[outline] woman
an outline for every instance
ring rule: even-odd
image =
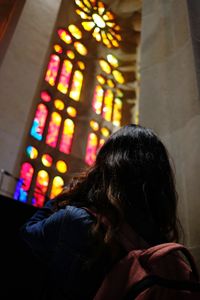
[[[29,244],[33,251],[48,267],[48,280],[46,280],[46,299],[58,299],[88,300],[92,299],[103,278],[115,262],[125,255],[122,239],[126,238],[134,240],[135,249],[172,241],[178,241],[177,198],[173,174],[166,149],[161,141],[152,130],[138,125],[131,124],[123,127],[111,135],[100,150],[93,166],[83,174],[73,179],[69,185],[57,198],[46,203],[45,207],[37,211],[22,228],[21,232],[24,240]]]

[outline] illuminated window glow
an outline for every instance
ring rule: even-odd
[[[99,130],[99,126],[98,122],[97,122],[93,120],[90,121],[90,126],[94,131],[98,131]]]
[[[98,139],[96,134],[94,133],[90,133],[88,137],[87,145],[86,149],[86,153],[85,160],[87,164],[91,166],[94,162],[96,158],[96,155],[98,143]]]
[[[76,26],[72,24],[68,26],[68,29],[72,36],[76,38],[77,39],[81,39],[82,37],[82,33],[77,26]]]
[[[81,90],[83,81],[83,74],[80,70],[76,70],[74,73],[72,82],[71,89],[69,95],[70,98],[76,101],[79,101],[80,97]]]
[[[121,40],[121,35],[119,34],[120,30],[120,26],[116,24],[115,17],[113,13],[107,9],[103,2],[96,0],[86,0],[82,1],[78,0],[74,0],[78,8],[76,12],[81,18],[83,20],[82,23],[83,28],[87,31],[91,31],[93,36],[97,42],[101,42],[109,48],[115,47],[119,47],[119,43]]]
[[[68,90],[69,84],[70,79],[73,65],[72,64],[69,60],[64,60],[63,63],[59,80],[57,88],[61,93],[66,94]]]
[[[30,134],[36,139],[40,141],[42,140],[42,137],[46,121],[47,115],[48,115],[48,111],[45,105],[43,104],[39,104],[37,108],[36,112],[31,129]]]
[[[113,92],[109,89],[105,91],[104,100],[104,104],[102,114],[102,116],[105,120],[110,121],[111,121],[112,112],[113,100]]]
[[[56,170],[57,168],[58,172],[62,173],[66,173],[67,171],[67,166],[65,162],[61,160],[59,160],[58,162],[57,160],[56,166]]]
[[[61,111],[63,110],[65,106],[63,101],[59,99],[55,99],[54,102],[54,104],[55,108]]]
[[[109,64],[106,60],[102,59],[100,59],[99,62],[101,69],[107,74],[111,74],[111,68]]]
[[[100,85],[97,85],[95,89],[93,98],[92,105],[93,108],[96,113],[97,114],[101,114],[102,105],[103,99],[104,91]]]
[[[104,128],[101,128],[101,132],[103,136],[107,138],[110,134],[110,132],[106,127],[102,127]]]
[[[105,78],[101,75],[97,75],[96,77],[98,82],[103,85],[104,83],[105,85]]]
[[[43,154],[41,159],[42,163],[44,166],[49,167],[52,165],[53,160],[52,156],[51,156],[48,154]]]
[[[61,117],[57,112],[53,112],[51,116],[51,119],[49,124],[48,131],[46,138],[46,144],[47,144],[52,147],[56,147],[57,142],[58,138],[59,131],[61,122]]]
[[[40,98],[45,102],[50,102],[51,101],[51,97],[49,93],[46,91],[42,91],[40,94]]]
[[[55,176],[57,177],[54,177],[51,191],[50,198],[52,199],[56,197],[56,196],[62,192],[64,185],[64,180],[59,176]]]
[[[59,54],[61,54],[63,51],[62,47],[58,44],[55,44],[54,47],[55,52]]]
[[[69,50],[68,51],[67,49],[66,54],[68,57],[69,58],[72,60],[75,58],[75,55],[73,51]]]
[[[56,54],[52,54],[50,58],[49,65],[48,63],[47,71],[45,77],[45,81],[46,81],[52,86],[56,85],[55,84],[56,79],[60,63],[60,59]]]
[[[66,110],[68,114],[68,115],[72,117],[76,117],[77,113],[77,111],[74,107],[70,106],[69,107],[68,106]]]
[[[17,183],[14,195],[14,199],[19,200],[23,202],[27,202],[28,198],[28,192],[30,188],[31,183],[34,171],[34,170],[31,164],[26,162],[22,164],[20,172],[20,178]]]
[[[108,54],[107,57],[108,62],[112,65],[112,67],[116,68],[116,66],[117,68],[119,64],[117,58],[111,54]]]
[[[74,122],[70,119],[66,119],[64,122],[63,132],[62,133],[61,140],[59,148],[61,152],[68,154],[71,152],[72,140],[73,140],[74,130]]]
[[[118,83],[123,84],[125,81],[123,76],[121,72],[117,70],[113,70],[112,73],[115,79]]]
[[[44,205],[45,197],[48,186],[49,181],[49,177],[48,173],[44,170],[40,170],[37,175],[35,188],[34,191],[34,196],[32,200],[32,204],[37,207],[41,207]]]
[[[66,44],[70,44],[72,43],[72,39],[70,35],[67,31],[63,29],[59,29],[57,32],[61,40],[65,42]]]
[[[74,42],[74,47],[79,54],[83,56],[86,56],[88,52],[87,49],[82,43],[78,42]]]
[[[36,159],[38,156],[38,151],[35,147],[31,146],[28,146],[26,150],[26,152],[29,158],[32,159]]]
[[[122,100],[118,98],[117,97],[114,101],[113,117],[113,125],[118,126],[120,126],[121,122],[122,114]]]

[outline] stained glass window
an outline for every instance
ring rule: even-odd
[[[67,167],[66,163],[62,160],[58,160],[60,161],[57,161],[56,166],[57,171],[61,173],[66,173],[67,171]]]
[[[63,110],[65,106],[63,101],[59,99],[55,99],[54,102],[54,104],[55,108],[61,111]]]
[[[48,186],[49,181],[49,177],[48,173],[44,170],[40,170],[37,175],[35,188],[34,191],[34,195],[32,200],[32,204],[37,207],[41,207],[44,205],[45,197]]]
[[[31,146],[28,146],[26,150],[27,154],[30,159],[36,159],[38,155],[38,151],[35,147]]]
[[[96,154],[98,145],[98,139],[96,134],[94,133],[90,133],[88,137],[87,145],[86,149],[86,153],[85,160],[87,164],[91,166],[94,162],[96,158]]]
[[[52,54],[50,58],[49,64],[48,65],[46,74],[45,79],[51,86],[54,86],[55,84],[56,79],[58,72],[60,63],[60,59],[58,55],[54,54]]]
[[[114,102],[113,117],[113,124],[116,126],[120,126],[122,115],[122,100],[118,98],[115,98]]]
[[[101,114],[102,106],[104,92],[103,88],[99,85],[97,85],[94,91],[93,101],[92,102],[92,106],[94,110],[96,113],[97,114]]]
[[[72,82],[71,89],[69,94],[70,98],[76,101],[79,101],[80,97],[80,95],[82,87],[83,79],[83,74],[80,70],[76,70],[74,73]]]
[[[61,117],[57,112],[53,112],[51,116],[51,119],[49,124],[48,131],[46,138],[46,144],[47,144],[52,147],[56,147],[57,143],[58,137],[61,121]]]
[[[121,40],[121,36],[119,32],[120,30],[120,26],[116,24],[115,17],[113,13],[109,10],[108,10],[103,2],[96,0],[86,1],[74,0],[78,8],[76,12],[81,18],[83,20],[82,23],[83,28],[87,31],[91,31],[93,36],[97,42],[101,42],[109,48],[115,47],[119,47],[119,43]]]
[[[93,120],[90,121],[90,126],[94,131],[98,131],[99,129],[99,123]]]
[[[61,54],[63,51],[62,47],[58,44],[55,44],[54,47],[55,52]]]
[[[58,195],[60,192],[61,194],[64,185],[64,181],[60,176],[56,176],[53,180],[52,188],[51,191],[50,198],[52,199]]]
[[[113,98],[114,96],[112,90],[108,89],[105,91],[104,100],[104,104],[102,114],[102,116],[105,120],[110,121],[111,121],[112,112]]]
[[[52,164],[53,160],[52,156],[51,156],[48,154],[43,154],[41,158],[42,164],[47,167],[50,167]]]
[[[39,104],[37,108],[36,112],[31,129],[30,134],[36,139],[40,141],[42,140],[42,137],[45,126],[46,120],[48,113],[48,111],[45,105],[43,104]]]
[[[68,154],[71,152],[72,140],[73,140],[74,130],[74,122],[70,119],[66,119],[64,122],[63,132],[62,133],[61,140],[59,148],[61,152]]]
[[[61,73],[59,79],[57,88],[61,93],[66,94],[68,90],[69,84],[70,79],[73,65],[72,64],[69,60],[64,60],[63,63],[61,70]]]
[[[80,55],[85,56],[86,56],[88,52],[87,49],[82,43],[78,42],[74,42],[74,46],[76,50]]]
[[[72,43],[72,39],[70,35],[67,31],[68,30],[62,29],[58,29],[58,30],[57,32],[61,40],[65,42],[66,44],[70,44]]]
[[[81,39],[82,37],[82,33],[77,26],[76,26],[72,24],[68,26],[68,29],[69,31],[72,35],[74,37],[77,39]]]
[[[28,192],[30,188],[31,183],[34,171],[34,170],[31,164],[27,162],[26,162],[22,164],[20,174],[20,178],[17,184],[16,189],[14,194],[14,198],[23,202],[26,202],[28,198]]]
[[[69,107],[68,106],[66,110],[68,114],[68,115],[72,117],[76,117],[77,113],[77,111],[74,107],[70,106]]]
[[[50,102],[51,100],[51,95],[46,91],[41,91],[40,95],[41,99],[45,102]]]

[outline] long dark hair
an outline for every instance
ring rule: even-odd
[[[110,242],[122,223],[126,222],[150,244],[156,244],[161,242],[178,241],[179,235],[179,222],[177,216],[177,193],[175,187],[174,176],[167,151],[164,145],[154,132],[150,129],[137,125],[131,124],[123,127],[118,130],[109,137],[98,153],[94,165],[86,171],[73,179],[68,186],[58,198],[58,203],[60,206],[68,204],[89,207],[98,213],[97,232],[101,222],[101,216],[105,216],[110,222],[111,226],[108,227],[105,233],[104,240]]]

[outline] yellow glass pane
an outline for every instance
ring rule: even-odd
[[[76,9],[76,13],[81,17],[81,19],[87,20],[91,20],[91,16],[88,15],[84,12],[78,9]]]
[[[101,40],[101,34],[97,32],[94,31],[92,34],[94,38],[95,38],[97,42],[100,42]]]
[[[83,75],[81,71],[77,70],[74,72],[73,81],[72,79],[72,84],[70,92],[69,97],[76,101],[79,101],[80,97],[81,90],[83,81]]]
[[[60,38],[62,40],[67,44],[70,44],[72,41],[71,37],[67,31],[63,29],[60,29],[57,31]]]
[[[122,115],[122,100],[117,98],[116,98],[114,102],[113,117],[113,125],[118,126],[120,126]]]
[[[112,40],[114,41],[111,41],[113,46],[117,48],[118,46],[119,48],[119,44],[116,40]]]
[[[55,108],[59,110],[63,110],[64,109],[64,105],[65,106],[63,101],[59,99],[55,99],[57,100],[54,100],[54,104]]]
[[[74,107],[70,106],[69,107],[68,106],[66,110],[68,114],[72,117],[76,117],[77,113],[76,109]]]
[[[85,69],[85,65],[82,61],[78,61],[77,64],[80,69],[83,70]]]
[[[110,79],[107,80],[107,85],[112,88],[116,87],[115,86],[114,82]]]
[[[92,4],[91,6],[90,1],[86,0],[83,0],[83,2],[91,11],[92,8]]]
[[[98,131],[99,130],[99,126],[98,122],[97,122],[93,120],[90,121],[90,126],[94,131]]]
[[[105,78],[101,75],[97,75],[96,77],[98,82],[103,85],[104,83],[105,85]]]
[[[113,96],[114,96],[112,91],[110,90],[106,90],[104,98],[104,105],[102,113],[102,116],[105,120],[110,121],[111,121],[112,110],[113,100]]]
[[[125,81],[123,76],[121,72],[117,70],[113,70],[112,73],[115,79],[118,83],[123,84]]]
[[[100,59],[99,62],[101,68],[105,73],[110,74],[111,74],[111,68],[109,64],[106,60],[102,59]]]
[[[86,21],[82,22],[82,24],[83,28],[87,31],[91,31],[95,26],[95,23],[92,21]]]
[[[114,67],[118,67],[119,63],[118,64],[118,59],[113,55],[112,54],[108,54],[107,57],[108,62]]]
[[[104,20],[108,21],[109,20],[113,20],[114,19],[114,15],[109,11],[107,11],[104,15],[104,17],[103,15]]]
[[[80,42],[76,42],[75,41],[74,46],[77,52],[83,56],[87,55],[88,52],[86,47],[81,43]]]
[[[56,197],[57,195],[61,193],[64,186],[64,181],[60,176],[56,176],[53,180],[52,188],[50,196],[51,199]]]
[[[101,133],[104,137],[108,137],[110,135],[110,131],[105,127],[101,128]]]
[[[106,27],[106,23],[105,22],[101,16],[95,13],[92,15],[92,16],[94,23],[100,28],[105,28]]]
[[[95,89],[92,103],[93,110],[94,110],[96,114],[101,114],[102,105],[103,99],[104,91],[100,85],[97,85]]]
[[[68,26],[68,29],[69,31],[72,35],[74,37],[77,39],[81,39],[82,37],[82,33],[77,26],[76,26],[72,24]]]
[[[67,60],[64,60],[63,63],[60,75],[59,81],[57,87],[57,88],[61,93],[66,94],[68,90],[70,78],[71,77],[71,73],[73,65],[72,65],[71,61]]]
[[[121,98],[122,97],[124,96],[123,92],[119,89],[116,89],[116,96]]]
[[[35,147],[31,146],[28,146],[26,150],[27,154],[30,158],[31,159],[36,159],[38,156],[38,151]]]
[[[55,52],[61,54],[63,51],[62,47],[60,45],[56,44],[55,43],[54,48]]]
[[[98,13],[101,15],[103,15],[105,11],[105,7],[103,3],[104,2],[98,1]]]
[[[75,55],[73,51],[69,50],[68,51],[67,49],[66,54],[70,59],[74,59],[75,57]]]
[[[49,154],[43,154],[41,160],[43,165],[47,167],[50,167],[52,164],[53,159],[52,158]]]
[[[61,160],[57,161],[56,165],[56,169],[61,173],[66,173],[67,171],[67,166],[65,162]]]
[[[48,186],[48,181],[49,177],[47,172],[45,170],[41,170],[38,172],[37,181],[38,183],[43,186]]]

